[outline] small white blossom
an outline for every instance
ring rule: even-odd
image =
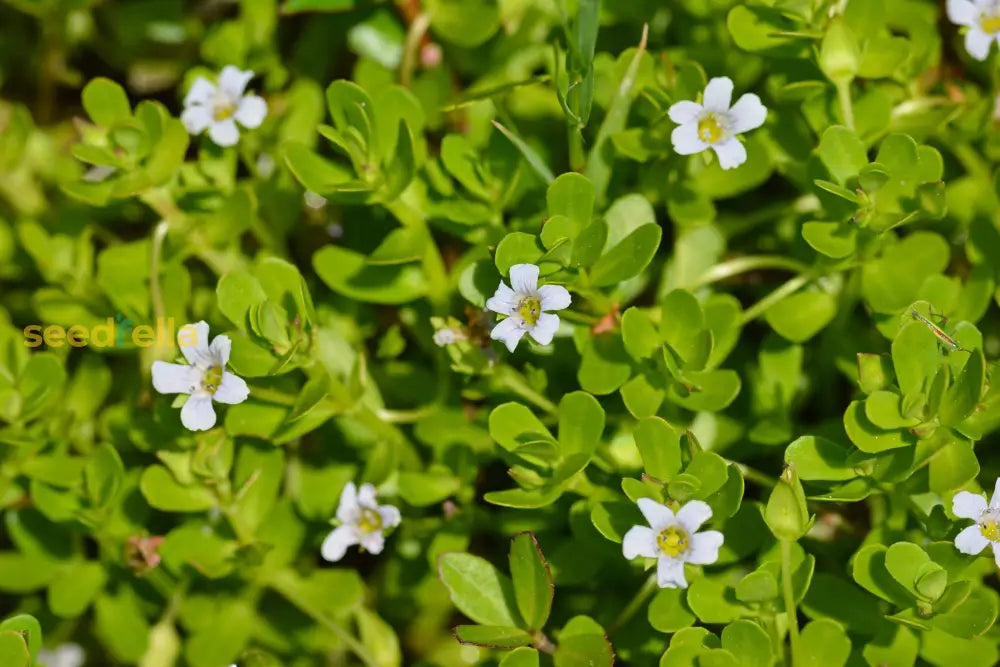
[[[437,346],[442,347],[453,344],[466,338],[465,334],[461,331],[450,327],[446,327],[437,330],[433,335],[433,341]]]
[[[965,48],[974,59],[981,61],[986,60],[993,42],[1000,40],[1000,0],[947,0],[946,8],[948,17],[953,23],[969,28],[965,34]]]
[[[95,165],[90,167],[83,177],[83,181],[87,182],[96,183],[104,181],[117,171],[115,167],[106,165]]]
[[[212,403],[238,404],[246,400],[249,394],[248,386],[243,379],[225,370],[230,356],[231,340],[225,335],[216,336],[209,345],[209,326],[205,321],[183,327],[178,333],[178,344],[188,364],[178,364],[156,361],[152,364],[152,378],[154,387],[159,393],[170,394],[182,393],[191,395],[181,409],[181,421],[186,428],[196,431],[210,429],[216,424],[216,416]]]
[[[37,655],[37,662],[45,667],[81,667],[84,663],[86,658],[85,653],[82,647],[75,643],[64,643],[53,649],[41,649]]]
[[[692,101],[680,101],[671,106],[668,112],[670,119],[679,125],[672,133],[671,138],[674,149],[678,154],[687,155],[699,153],[710,148],[715,151],[722,169],[736,168],[747,160],[746,148],[736,135],[761,127],[768,113],[757,95],[750,93],[742,95],[736,103],[730,107],[734,84],[729,77],[716,77],[709,81],[704,92],[702,105]]]
[[[562,310],[571,304],[571,296],[565,287],[557,285],[538,286],[539,267],[532,264],[518,264],[511,267],[509,273],[512,288],[501,281],[494,295],[485,303],[488,309],[508,317],[496,324],[491,333],[491,339],[502,341],[511,353],[522,337],[526,332],[541,345],[550,344],[559,325],[559,316],[545,311]]]
[[[359,545],[365,550],[377,555],[384,549],[384,531],[401,524],[401,514],[395,506],[377,504],[375,488],[369,483],[362,484],[359,491],[353,482],[348,482],[341,495],[336,515],[341,524],[330,533],[324,540],[321,547],[321,555],[326,561],[335,562],[341,560],[350,546]]]
[[[988,505],[984,496],[965,491],[959,492],[953,498],[952,513],[959,518],[976,520],[975,524],[964,529],[955,537],[955,545],[959,552],[975,556],[988,546],[992,547],[995,562],[1000,566],[1000,479],[997,479],[993,495]]]
[[[239,132],[236,122],[250,130],[260,126],[267,114],[267,105],[263,98],[252,94],[245,94],[246,86],[255,74],[251,71],[243,71],[228,64],[221,70],[217,86],[201,76],[195,80],[185,98],[181,120],[190,134],[197,135],[208,129],[211,140],[221,147],[232,146],[238,142]]]
[[[704,501],[692,500],[682,506],[676,514],[668,507],[649,498],[639,498],[637,505],[651,527],[633,526],[623,538],[623,555],[630,560],[640,557],[657,559],[657,582],[660,588],[687,588],[683,564],[705,565],[713,563],[718,559],[718,552],[724,540],[723,533],[714,530],[697,532],[701,525],[713,516],[711,508]]]

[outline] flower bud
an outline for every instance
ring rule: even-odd
[[[803,489],[793,467],[789,465],[785,469],[774,488],[768,501],[765,511],[765,520],[772,533],[778,538],[784,540],[796,541],[806,533],[811,525],[812,519],[809,514]]]

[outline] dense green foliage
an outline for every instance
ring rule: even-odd
[[[1000,503],[987,505],[1000,472],[1000,215],[997,16],[989,3],[960,0],[240,0],[0,0],[0,513],[0,666],[76,666],[65,645],[82,645],[88,665],[251,667],[331,665],[680,666],[994,665],[1000,658],[998,574]],[[188,346],[183,325],[204,322]]]

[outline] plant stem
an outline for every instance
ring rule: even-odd
[[[808,270],[808,266],[796,260],[781,256],[760,255],[741,257],[717,264],[704,273],[693,283],[685,287],[695,288],[729,278],[747,272],[764,269],[785,269],[798,273],[802,273]]]
[[[294,406],[296,399],[295,395],[294,397],[276,390],[257,386],[252,386],[249,394],[254,397],[270,403],[287,406]]]
[[[160,283],[160,264],[163,245],[168,229],[168,224],[165,218],[159,222],[154,229],[151,244],[152,248],[150,264],[150,290],[155,324],[163,321],[165,317],[165,312]]]
[[[416,65],[417,57],[423,38],[429,27],[430,19],[428,13],[420,13],[414,19],[410,25],[406,36],[403,55],[401,60],[399,77],[401,85],[407,88],[411,87],[413,71]]]
[[[567,127],[569,150],[569,166],[572,171],[582,172],[586,165],[586,160],[581,130],[576,125],[569,123]]]
[[[785,283],[743,312],[742,324],[746,324],[760,316],[771,307],[796,291],[810,281],[811,277],[808,273],[803,273],[796,276]]]
[[[280,580],[269,581],[269,586],[301,610],[338,637],[350,651],[354,653],[367,667],[377,667],[377,663],[360,641],[351,634],[340,624],[329,618],[300,595],[284,581]]]
[[[521,397],[531,402],[546,412],[554,415],[558,413],[557,406],[546,397],[531,388],[521,374],[512,368],[506,367],[498,368],[498,378],[500,385]]]
[[[781,574],[784,602],[787,618],[791,652],[791,663],[794,667],[798,662],[799,648],[799,632],[797,614],[794,596],[791,567],[791,549],[793,542],[788,540],[781,540]]]
[[[850,90],[850,82],[843,81],[836,84],[838,102],[845,125],[852,130],[854,129],[854,120],[853,109]]]
[[[647,579],[628,604],[607,628],[607,632],[609,635],[622,626],[626,624],[647,601],[657,589],[657,576],[655,570]]]

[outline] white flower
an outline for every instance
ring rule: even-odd
[[[953,498],[952,511],[954,515],[960,518],[976,520],[975,524],[964,529],[955,537],[955,546],[960,552],[971,555],[979,554],[986,546],[991,546],[996,563],[1000,567],[1000,478],[995,483],[994,493],[988,506],[984,496],[964,491],[957,493]]]
[[[442,347],[467,339],[465,335],[462,331],[450,327],[446,327],[437,330],[433,335],[433,340],[436,345]]]
[[[37,655],[37,662],[45,667],[80,667],[84,664],[86,656],[82,647],[75,643],[65,643],[53,649],[41,649]]]
[[[324,559],[331,562],[339,561],[345,554],[349,547],[358,544],[365,550],[374,554],[380,553],[384,547],[384,531],[400,524],[402,518],[399,511],[394,505],[377,505],[375,488],[371,484],[365,483],[358,490],[353,482],[348,482],[341,495],[336,515],[341,524],[324,539],[321,548],[321,554]]]
[[[639,498],[637,505],[651,527],[634,526],[625,535],[623,541],[623,555],[630,560],[641,557],[658,559],[657,582],[660,588],[687,588],[684,572],[684,563],[699,565],[711,564],[718,559],[718,552],[725,539],[720,531],[697,532],[701,525],[713,516],[711,508],[704,501],[692,500],[682,506],[676,515],[666,506],[648,498]]]
[[[947,0],[946,8],[948,17],[955,24],[968,27],[965,37],[965,48],[974,59],[982,61],[987,58],[992,42],[1000,39],[1000,0]]]
[[[550,344],[559,325],[559,317],[546,311],[565,309],[571,304],[571,297],[566,288],[558,285],[546,285],[538,287],[539,266],[531,264],[518,264],[511,267],[509,273],[512,289],[502,281],[493,296],[486,303],[488,310],[508,316],[493,328],[490,338],[502,341],[512,353],[522,336],[528,332],[540,345]]]
[[[190,134],[197,135],[208,129],[210,138],[219,146],[233,146],[238,142],[239,134],[236,121],[248,129],[259,128],[267,113],[267,104],[260,96],[245,93],[245,88],[254,75],[253,71],[243,71],[229,64],[221,70],[217,87],[202,76],[196,79],[184,100],[184,110],[180,118]]]
[[[702,106],[692,101],[680,101],[671,106],[668,112],[670,119],[679,125],[672,133],[671,140],[675,151],[682,155],[696,154],[710,148],[715,151],[722,169],[732,169],[744,163],[747,159],[746,148],[736,136],[759,127],[765,122],[767,111],[758,96],[751,93],[745,94],[730,108],[734,84],[729,77],[716,77],[709,81],[704,92]]]
[[[225,370],[230,355],[231,341],[225,334],[217,336],[208,344],[209,328],[207,322],[201,321],[195,324],[182,327],[178,334],[178,343],[182,353],[190,365],[154,361],[152,368],[152,378],[154,387],[158,392],[166,394],[191,394],[181,410],[181,421],[186,428],[196,431],[210,429],[216,424],[216,415],[212,404],[213,400],[228,404],[237,404],[247,400],[249,390],[244,380]]]

